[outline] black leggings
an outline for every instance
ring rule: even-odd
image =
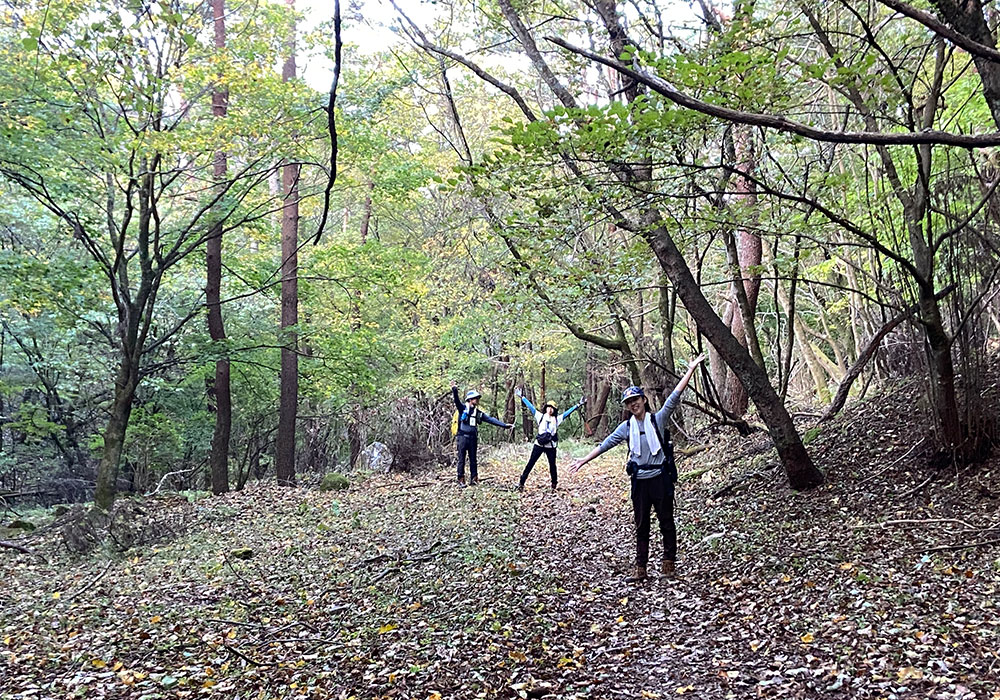
[[[533,447],[529,460],[520,478],[520,486],[523,487],[529,475],[540,456],[544,453],[548,460],[552,487],[556,488],[558,479],[556,464],[556,447],[542,447],[536,444]]]
[[[632,483],[631,497],[633,506],[636,530],[636,566],[645,567],[648,563],[651,522],[651,510],[655,510],[663,540],[663,559],[672,561],[676,559],[677,546],[676,529],[673,516],[673,508],[674,486],[661,475],[650,479],[634,479]]]
[[[468,457],[470,472],[470,480],[478,480],[477,459],[477,435],[465,435],[459,434],[456,439],[457,451],[457,469],[458,479],[463,480],[465,471],[466,455]]]

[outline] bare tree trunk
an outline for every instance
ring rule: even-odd
[[[373,181],[369,181],[367,185],[367,191],[363,207],[363,212],[360,230],[360,241],[362,245],[366,244],[368,239],[372,210],[372,196],[375,186]]]
[[[131,357],[126,355],[121,361],[115,387],[115,392],[107,425],[104,432],[104,441],[101,458],[98,465],[95,495],[95,502],[98,507],[107,510],[112,506],[117,490],[117,476],[128,423],[131,412],[138,383],[138,371]]]
[[[955,30],[976,42],[990,48],[996,48],[996,40],[985,17],[983,3],[979,0],[931,0],[931,4],[935,6],[947,23]],[[976,54],[973,58],[982,86],[982,93],[993,117],[996,126],[1000,128],[1000,66],[994,61]]]
[[[937,297],[931,289],[927,292],[922,291],[919,302],[921,312],[920,317],[926,331],[931,373],[931,393],[934,409],[940,430],[943,445],[950,450],[958,450],[964,442],[960,420],[953,362],[951,353],[952,341],[945,330]]]
[[[229,491],[228,457],[231,431],[231,412],[230,364],[227,356],[216,360],[215,367],[215,379],[210,400],[210,410],[214,407],[215,423],[209,460],[212,492],[217,495]],[[214,224],[206,246],[206,297],[208,330],[211,338],[217,344],[223,343],[226,338],[221,307],[221,287],[223,228],[220,216],[218,223]],[[225,0],[212,0],[212,7],[214,23],[215,47],[218,53],[224,52],[226,44],[225,18]],[[212,109],[214,118],[224,118],[227,113],[228,90],[217,85],[212,95]],[[227,153],[220,149],[214,155],[213,174],[216,182],[224,181],[227,175]]]
[[[547,399],[546,372],[546,364],[544,360],[541,362],[540,377],[540,385],[539,400],[544,404]]]
[[[4,454],[4,427],[6,423],[4,416],[4,394],[0,391],[0,454]],[[0,376],[4,375],[4,356],[6,336],[6,328],[0,324]]]
[[[362,442],[360,417],[360,406],[356,406],[352,408],[351,415],[348,420],[347,432],[348,436],[349,458],[349,464],[352,471],[356,466],[362,450]]]
[[[278,428],[275,450],[275,460],[277,480],[280,485],[295,485],[295,450],[298,389],[297,334],[294,329],[298,322],[297,265],[298,235],[298,185],[299,169],[297,165],[289,164],[282,167],[282,178],[284,201],[281,232],[282,246],[281,281],[281,325],[283,340],[281,355],[279,411]],[[289,48],[289,54],[283,66],[282,77],[286,83],[296,77],[295,43],[294,35]],[[285,1],[294,11],[294,0]]]
[[[794,339],[812,377],[817,396],[822,403],[826,404],[830,402],[830,393],[827,381],[827,375],[815,354],[806,329],[791,299],[779,280],[775,280],[777,296],[791,326]],[[794,344],[790,343],[790,347]]]
[[[760,267],[762,256],[762,242],[758,233],[751,227],[740,227],[733,242],[727,241],[729,249],[735,243],[736,259],[730,261],[731,269],[739,275],[733,279],[732,292],[736,309],[732,314],[731,331],[759,365],[764,366],[763,359],[757,336],[755,318],[760,286]],[[734,164],[738,170],[752,176],[756,170],[757,161],[752,127],[744,125],[732,125]],[[735,415],[741,417],[745,414],[748,406],[747,393],[735,373],[731,371],[727,373],[725,386],[718,385],[723,395],[725,408]],[[733,201],[753,212],[757,204],[756,187],[750,178],[737,174],[733,180]],[[756,215],[745,214],[755,220]]]

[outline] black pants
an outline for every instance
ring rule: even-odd
[[[468,456],[470,476],[470,480],[478,480],[477,461],[477,445],[478,439],[476,435],[467,435],[459,434],[456,439],[457,449],[457,475],[460,480],[464,479],[465,472],[466,454]]]
[[[528,463],[526,465],[520,478],[520,486],[523,487],[529,475],[540,456],[544,453],[548,459],[552,487],[556,488],[558,479],[556,465],[556,446],[544,447],[534,444]]]
[[[648,479],[634,479],[632,483],[631,497],[633,506],[636,530],[636,566],[644,567],[648,564],[651,522],[651,509],[655,510],[663,540],[663,559],[672,561],[676,559],[677,544],[676,537],[676,529],[673,517],[673,504],[674,488],[664,475]]]

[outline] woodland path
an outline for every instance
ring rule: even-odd
[[[160,540],[122,554],[109,550],[81,558],[60,554],[53,539],[48,564],[9,552],[2,553],[0,698],[115,697],[515,698],[724,697],[998,698],[997,551],[974,549],[932,556],[912,554],[922,528],[868,527],[885,513],[853,498],[842,486],[827,486],[806,496],[788,492],[772,477],[718,503],[705,498],[711,490],[688,484],[678,497],[682,579],[624,585],[633,550],[627,484],[617,460],[596,461],[549,493],[546,470],[533,474],[523,495],[511,490],[527,449],[521,446],[488,456],[479,488],[458,489],[448,470],[412,477],[376,477],[340,492],[264,487],[192,502],[173,496],[143,504],[149,532]]]

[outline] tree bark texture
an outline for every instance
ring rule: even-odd
[[[276,476],[279,485],[295,485],[295,457],[298,390],[297,334],[295,328],[298,322],[297,264],[299,209],[298,187],[299,167],[293,163],[282,167],[282,183],[284,199],[281,232],[282,252],[281,275],[281,326],[284,342],[281,352],[279,414],[275,453]],[[293,80],[296,75],[295,42],[293,37],[288,56],[283,66],[282,77],[285,82]],[[287,0],[287,4],[294,10],[294,0]]]
[[[228,356],[215,360],[215,378],[209,405],[215,411],[215,422],[209,460],[212,493],[217,495],[229,491],[228,459],[231,432],[232,410],[230,382],[230,365]],[[213,226],[206,245],[206,297],[208,330],[212,341],[222,345],[226,338],[221,307],[221,288],[223,233],[222,216]],[[224,52],[226,44],[225,15],[225,0],[212,0],[215,47],[218,53]],[[218,84],[212,93],[212,109],[214,118],[224,118],[227,113],[228,90]],[[224,182],[227,175],[227,153],[220,149],[214,154],[213,175],[216,182]]]
[[[758,363],[763,365],[756,329],[755,317],[760,287],[760,266],[762,258],[762,244],[760,236],[752,226],[739,227],[735,234],[736,260],[731,262],[732,270],[740,275],[732,281],[730,303],[736,307],[732,313],[731,332],[750,353]],[[733,125],[733,153],[737,170],[741,173],[755,174],[757,167],[756,152],[752,127],[744,125]],[[733,179],[733,189],[732,202],[741,208],[741,219],[748,218],[752,222],[756,220],[757,193],[753,180],[738,173]],[[736,416],[742,417],[748,408],[748,395],[735,372],[727,371],[724,385],[719,385],[725,408]]]
[[[673,285],[688,312],[698,325],[699,330],[718,351],[727,364],[739,377],[758,410],[767,427],[785,470],[789,484],[794,489],[809,489],[823,483],[823,475],[814,465],[803,444],[787,411],[771,385],[765,369],[757,365],[746,350],[733,335],[705,297],[670,234],[664,226],[658,212],[650,210],[644,214],[641,229],[644,236]]]
[[[138,369],[132,361],[131,357],[125,357],[121,362],[116,380],[114,397],[105,431],[101,458],[98,466],[95,496],[95,504],[106,511],[112,507],[117,491],[117,483],[118,469],[124,446],[127,427],[131,412],[138,383]]]

